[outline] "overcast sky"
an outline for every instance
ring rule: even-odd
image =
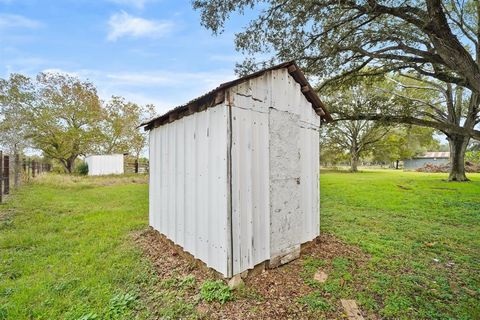
[[[234,49],[233,34],[246,24],[248,17],[237,16],[229,23],[226,33],[216,37],[200,26],[199,13],[193,10],[189,0],[0,0],[0,77],[6,78],[12,72],[34,75],[41,71],[56,71],[67,72],[92,81],[98,88],[101,98],[105,99],[112,95],[120,95],[140,104],[153,103],[160,114],[170,108],[188,101],[223,82],[234,78],[234,65],[243,59]]]

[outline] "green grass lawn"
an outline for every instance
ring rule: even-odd
[[[109,185],[112,178],[87,180],[79,178],[76,183],[58,176],[48,178],[22,188],[5,204],[1,206],[0,235],[0,319],[79,319],[82,315],[86,319],[95,319],[95,315],[105,318],[115,318],[117,313],[128,318],[130,303],[139,292],[143,282],[148,281],[149,265],[131,240],[131,233],[145,228],[148,222],[148,186],[144,183],[132,183],[127,178]]]
[[[113,319],[150,318],[145,296],[157,296],[156,300],[171,318],[177,317],[176,306],[183,306],[182,314],[195,317],[195,308],[184,309],[185,304],[171,292],[167,295],[159,292],[155,271],[134,240],[134,235],[148,226],[148,186],[131,177],[119,178],[64,178],[60,176],[49,176],[23,187],[7,203],[0,206],[0,319]],[[364,267],[355,271],[345,284],[336,286],[328,279],[324,286],[317,287],[319,296],[356,299],[361,308],[385,318],[400,319],[480,319],[480,174],[470,174],[471,183],[448,183],[441,180],[447,177],[441,174],[409,173],[379,170],[355,174],[323,171],[321,175],[321,231],[333,234],[346,242],[360,247],[370,258]],[[348,262],[337,258],[335,267],[340,278]]]
[[[470,183],[449,183],[442,180],[446,178],[446,174],[432,174],[409,172],[379,171],[356,173],[321,172],[321,230],[335,235],[348,243],[357,245],[372,257],[366,269],[358,270],[357,281],[362,290],[356,296],[363,308],[375,310],[382,316],[391,318],[420,319],[480,319],[480,174],[469,174]]]

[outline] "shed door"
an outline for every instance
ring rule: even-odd
[[[299,139],[300,139],[299,116],[287,111],[281,111],[271,108],[269,113],[270,141],[270,195],[271,201],[270,205],[271,235],[270,245],[271,253],[271,258],[288,252],[299,244],[299,235],[302,231],[302,219],[303,215],[301,211],[300,201],[301,197],[300,191],[301,185],[300,177],[301,173]]]

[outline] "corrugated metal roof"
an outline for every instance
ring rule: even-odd
[[[427,152],[422,155],[414,157],[415,158],[449,158],[450,156],[450,152]]]
[[[290,61],[265,69],[261,70],[229,82],[224,83],[211,91],[184,104],[173,109],[158,117],[152,119],[141,124],[141,126],[145,126],[145,131],[176,120],[192,113],[204,110],[209,107],[216,105],[223,102],[225,97],[225,90],[241,83],[260,76],[269,71],[288,68],[289,73],[301,87],[302,92],[306,98],[312,105],[313,109],[321,116],[322,120],[327,122],[333,120],[326,109],[323,103],[310,85],[302,71],[294,61]]]

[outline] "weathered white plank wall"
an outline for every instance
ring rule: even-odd
[[[150,131],[150,225],[209,266],[226,275],[230,273],[229,266],[230,245],[229,240],[230,228],[228,208],[227,155],[228,108],[222,104],[180,119]]]
[[[228,95],[232,109],[232,176],[233,264],[233,274],[244,271],[265,260],[285,254],[298,248],[300,244],[311,240],[319,235],[319,133],[320,119],[302,93],[300,86],[285,69],[274,71],[250,80],[230,89]]]
[[[99,175],[122,174],[124,173],[124,158],[123,154],[114,154],[112,155],[92,155],[85,158],[85,161],[88,165],[89,170],[87,175],[94,176]]]
[[[271,258],[282,255],[299,248],[300,244],[309,241],[318,236],[320,231],[319,194],[319,135],[320,119],[302,93],[300,86],[288,73],[287,69],[273,70],[267,77],[272,89],[270,116],[270,168],[271,218],[272,222],[271,237]]]
[[[285,69],[269,72],[227,90],[225,105],[220,105],[150,130],[150,225],[211,267],[229,277],[253,267],[257,264],[296,249],[300,244],[313,239],[319,234],[319,158],[319,132],[320,119],[302,93],[300,86]]]

